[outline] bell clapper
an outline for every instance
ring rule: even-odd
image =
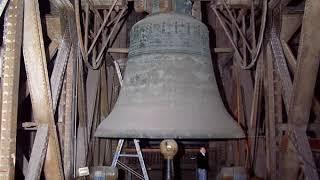
[[[162,141],[161,141],[160,145],[160,149],[161,153],[164,157],[165,161],[166,159],[166,164],[165,175],[163,179],[168,180],[170,180],[174,179],[174,173],[173,160],[175,155],[177,154],[178,150],[178,145],[176,141],[172,139],[166,139]]]

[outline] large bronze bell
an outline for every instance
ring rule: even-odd
[[[133,26],[130,35],[130,40],[129,57],[124,76],[123,86],[117,103],[110,115],[100,124],[95,134],[96,137],[119,138],[148,138],[165,139],[169,138],[178,139],[195,139],[240,138],[244,137],[244,133],[240,127],[232,118],[228,113],[222,103],[215,80],[210,53],[208,32],[207,28],[203,23],[188,15],[176,13],[160,13],[151,15],[140,21]]]

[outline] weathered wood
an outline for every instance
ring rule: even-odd
[[[57,107],[58,101],[60,95],[63,82],[63,80],[66,68],[71,47],[70,31],[68,25],[65,30],[63,38],[61,41],[58,51],[57,56],[55,60],[55,64],[50,78],[50,82],[52,94],[53,106],[53,113],[55,113]]]
[[[292,132],[290,134],[297,135],[297,139],[290,138],[287,152],[284,157],[285,165],[284,178],[289,179],[296,178],[298,174],[300,162],[304,163],[304,166],[310,168],[307,164],[314,164],[312,156],[310,158],[310,145],[306,142],[307,140],[305,133],[309,119],[311,104],[312,106],[312,99],[314,95],[314,89],[318,71],[320,50],[320,46],[315,45],[320,42],[320,25],[318,22],[318,17],[320,17],[320,1],[306,0],[305,5],[305,10],[300,38],[300,42],[297,61],[297,66],[294,78],[293,94],[290,107],[288,122],[292,127]],[[319,179],[317,172],[313,167],[312,170],[305,170],[304,172],[306,179]],[[300,155],[306,159],[306,161],[298,159]],[[298,131],[298,135],[294,134]]]
[[[84,38],[84,48],[86,55],[88,51],[88,41],[89,25],[89,20],[90,14],[89,7],[89,3],[86,3],[85,10],[85,22],[84,27],[85,25],[84,29],[85,27]]]
[[[65,115],[66,92],[66,81],[64,78],[63,83],[63,85],[62,85],[60,98],[57,109],[57,129],[59,141],[60,148],[61,154],[64,154],[64,141],[65,119],[66,113]]]
[[[266,50],[266,59],[265,64],[266,70],[265,75],[266,79],[265,84],[266,102],[267,108],[266,106],[267,111],[266,116],[266,149],[267,155],[267,179],[271,179],[274,180],[278,179],[277,159],[276,153],[277,149],[276,142],[276,110],[277,112],[276,107],[275,83],[274,70],[273,59],[270,44],[268,44],[265,50]]]
[[[74,123],[72,115],[73,109],[73,81],[75,80],[74,73],[74,67],[76,59],[76,53],[75,55],[76,50],[75,45],[72,45],[67,66],[66,77],[66,94],[65,109],[64,140],[64,156],[63,154],[64,174],[66,179],[71,179],[72,171],[72,152],[73,154],[72,138]]]
[[[79,124],[77,130],[77,138],[76,142],[77,146],[76,151],[76,169],[78,169],[85,166],[86,165],[87,153],[87,149],[88,145],[86,121],[87,117],[87,111],[86,104],[87,104],[85,96],[84,80],[83,79],[84,74],[83,70],[84,70],[83,64],[80,57],[77,62],[78,62],[77,66],[77,94],[78,102],[77,102],[79,117],[79,121],[78,119]]]
[[[33,114],[33,118],[41,124],[49,124],[49,136],[48,149],[44,167],[45,175],[46,179],[54,179],[56,180],[63,179],[63,175],[61,163],[61,158],[59,144],[53,114],[52,101],[49,81],[45,54],[43,40],[42,30],[40,18],[39,5],[37,0],[29,0],[25,1],[24,16],[24,20],[23,52],[27,75],[28,81],[28,86],[30,91]]]
[[[263,64],[262,62],[264,58],[262,55],[260,55],[257,66],[255,74],[255,79],[254,90],[252,100],[251,112],[250,117],[250,121],[248,124],[249,128],[248,132],[250,136],[251,136],[255,135],[253,134],[256,129],[258,118],[259,120],[259,113],[261,110],[261,106],[262,90],[263,72]]]
[[[96,61],[99,65],[99,62],[101,66],[101,61],[102,61],[101,59],[104,53],[105,49],[106,49],[113,34],[114,33],[116,32],[117,26],[119,26],[119,22],[122,16],[125,12],[127,9],[128,8],[123,8],[120,12],[116,19],[115,23],[109,34],[109,35],[105,41],[104,41],[102,46],[99,52],[97,58],[93,61]],[[98,65],[97,65],[98,67],[100,66]]]
[[[23,10],[23,1],[19,0],[11,0],[7,9],[5,17],[3,43],[4,46],[2,50],[3,54],[0,61],[2,74],[0,85],[1,85],[0,90],[0,106],[1,110],[0,121],[0,179],[14,179],[15,173],[16,144],[17,121],[18,101],[19,83],[20,65],[21,57],[20,59],[22,38],[21,34],[22,30]],[[1,9],[3,4],[0,4],[0,11]]]
[[[259,131],[261,124],[261,114],[262,104],[263,80],[265,76],[263,76],[264,69],[263,62],[266,58],[261,53],[259,57],[258,58],[257,66],[255,74],[255,81],[252,102],[250,118],[250,122],[248,122],[248,141],[249,145],[248,149],[249,153],[248,153],[250,165],[249,167],[254,171],[256,175],[260,176],[265,174],[265,160],[266,160],[264,156],[261,156],[261,154],[265,153],[264,148],[261,147],[264,145],[265,141],[259,137]]]
[[[309,118],[309,114],[313,96],[314,96],[314,89],[318,71],[320,51],[320,46],[315,45],[320,42],[320,25],[317,18],[320,17],[320,1],[307,0],[305,6],[305,13],[303,18],[303,22],[300,40],[297,62],[297,66],[296,71],[294,76],[293,93],[292,99],[290,107],[289,122],[294,124],[298,126],[306,128]]]
[[[95,104],[94,113],[91,130],[91,134],[93,134],[96,130],[102,119],[101,118],[100,109],[101,109],[100,105],[101,93],[101,87],[100,89],[101,83],[101,76],[99,72],[99,80],[97,86],[98,87],[97,90]],[[91,153],[93,153],[93,158],[91,162],[95,166],[101,165],[103,164],[99,164],[100,158],[100,151],[103,150],[100,146],[100,142],[101,142],[100,138],[97,138],[92,135],[91,136],[91,140],[90,141],[92,144],[92,148]],[[101,72],[101,67],[99,71],[100,72]]]
[[[107,23],[112,11],[118,0],[114,0],[110,10],[109,11],[106,17],[104,17],[104,20],[98,31],[96,33],[95,37],[90,46],[88,50],[87,55],[87,57],[89,53],[90,54],[93,49],[93,48],[99,37],[106,24]],[[119,18],[121,16],[120,14]]]
[[[52,5],[58,9],[66,9],[64,8],[72,9],[73,7],[70,1],[66,0],[49,0]]]
[[[302,20],[302,14],[283,14],[282,17],[282,22],[281,29],[280,38],[286,42],[288,42],[293,35],[299,28],[301,26]]]
[[[284,52],[285,55],[290,69],[293,74],[294,74],[296,69],[297,63],[296,59],[287,43],[282,40],[282,45]],[[313,97],[312,109],[317,117],[320,118],[320,104],[316,97]]]
[[[79,6],[80,0],[75,0],[74,3],[74,8],[75,16],[76,26],[78,41],[79,46],[81,53],[83,57],[86,57],[86,51],[85,53],[84,43],[82,35],[81,27],[80,12],[80,4]]]
[[[87,119],[87,123],[88,141],[91,135],[91,129],[93,121],[94,115],[94,111],[96,106],[98,87],[100,79],[100,71],[98,70],[94,70],[88,69],[88,74],[86,82],[86,95],[87,109],[88,111],[86,119]]]
[[[51,42],[47,50],[47,55],[49,56],[47,60],[48,62],[52,60],[53,60],[54,55],[57,53],[63,34],[61,28],[57,28],[62,26],[61,18],[58,16],[46,15],[45,18],[46,33],[49,38],[50,38]]]
[[[46,124],[42,124],[37,127],[37,131],[30,158],[27,174],[25,178],[27,180],[36,180],[40,179],[40,177],[42,170],[43,165],[45,156],[46,154],[48,142],[48,125]]]
[[[319,179],[316,165],[315,164],[313,159],[313,155],[310,147],[309,140],[304,130],[305,129],[294,129],[293,131],[292,138],[295,138],[291,140],[292,142],[297,143],[292,145],[294,145],[299,158],[303,163],[302,167],[304,171],[305,178],[308,180],[315,180]]]
[[[281,42],[278,33],[278,26],[276,22],[272,25],[272,26],[270,34],[270,42],[275,63],[277,71],[281,80],[282,85],[284,102],[287,113],[289,112],[290,100],[291,100],[292,92],[292,82],[288,68],[281,44]],[[276,14],[276,18],[278,18]]]
[[[293,54],[289,46],[285,41],[286,40],[281,40],[281,42],[283,49],[287,62],[289,66],[290,71],[294,74],[295,73],[296,65],[297,64],[296,59]]]
[[[201,4],[201,2],[200,1],[196,1],[193,3],[192,10],[192,16],[193,16],[200,21],[201,21],[202,17]]]
[[[127,54],[128,52],[128,48],[110,48],[106,51],[110,53],[120,53]]]

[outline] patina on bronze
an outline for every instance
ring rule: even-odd
[[[100,124],[95,134],[96,137],[120,138],[153,138],[164,139],[168,138],[179,139],[197,139],[242,138],[244,135],[240,127],[227,112],[221,100],[216,83],[211,60],[209,45],[209,36],[207,28],[203,23],[188,15],[172,12],[170,13],[159,13],[151,15],[140,21],[133,26],[130,35],[130,40],[129,57],[126,70],[125,71],[123,84],[118,101],[114,109],[108,117]]]

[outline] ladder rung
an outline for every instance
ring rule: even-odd
[[[123,157],[139,157],[139,155],[137,154],[121,154],[118,156]]]

